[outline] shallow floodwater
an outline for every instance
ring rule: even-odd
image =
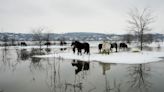
[[[112,64],[108,63],[90,62],[85,62],[77,60],[66,60],[58,58],[42,58],[44,59],[36,58],[31,58],[26,55],[30,51],[29,49],[25,50],[25,51],[12,49],[4,50],[6,49],[0,49],[0,90],[7,92],[164,92],[164,60],[158,62],[145,64],[135,64],[131,65],[127,64]]]

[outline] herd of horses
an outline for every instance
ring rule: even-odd
[[[116,43],[110,43],[107,41],[103,41],[102,43],[98,44],[98,47],[99,53],[103,53],[101,54],[105,53],[106,54],[107,53],[108,55],[111,51],[112,53],[115,48],[115,52],[118,52],[118,49],[127,49],[128,47],[128,45],[127,44],[122,42],[123,43],[119,43],[119,44],[115,42]],[[78,55],[86,54],[90,54],[90,44],[87,42],[83,42],[83,43],[79,41],[72,41],[71,45],[73,53],[76,53],[76,51]],[[68,44],[64,41],[60,41],[60,46],[61,46]],[[21,42],[20,45],[22,46],[26,46],[28,45],[24,42]],[[48,46],[52,44],[48,41],[49,42],[47,42],[43,44]]]
[[[104,43],[101,43],[98,45],[99,53],[103,53],[107,54],[105,53],[109,54],[111,51],[112,53],[114,48],[116,53],[117,51],[118,53],[118,48],[121,49],[127,49],[128,47],[129,46],[125,43],[120,43],[119,45],[116,43],[110,43],[106,41],[102,42]],[[75,53],[77,49],[77,54],[80,55],[82,55],[82,51],[83,49],[83,53],[86,54],[90,54],[90,47],[89,43],[86,42],[82,43],[78,41],[73,41],[71,45],[72,47],[73,53]]]
[[[108,53],[108,55],[111,51],[112,53],[114,48],[116,53],[117,51],[118,53],[118,48],[121,49],[127,49],[128,47],[129,46],[125,43],[120,43],[119,45],[116,43],[111,43],[103,41],[105,42],[101,43],[98,45],[99,53]]]

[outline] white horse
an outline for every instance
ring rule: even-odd
[[[107,54],[111,53],[110,52],[111,44],[109,42],[105,41],[102,43],[102,53]]]

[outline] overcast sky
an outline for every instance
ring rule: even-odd
[[[126,30],[128,25],[127,21],[128,17],[127,18],[127,13],[129,9],[134,7],[141,8],[150,7],[156,17],[156,22],[151,25],[152,29],[153,27],[153,32],[157,32],[164,33],[164,0],[0,0],[0,27],[1,31],[5,32],[30,33],[32,29],[36,29],[40,27],[44,27],[50,32],[56,33],[77,32],[90,32],[109,33],[113,33],[120,34],[128,32]]]

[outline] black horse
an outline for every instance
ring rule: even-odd
[[[71,46],[73,46],[73,52],[75,53],[76,48],[78,52],[78,55],[82,55],[82,51],[84,48],[84,54],[87,53],[85,54],[90,54],[90,47],[89,43],[85,42],[86,43],[82,43],[78,41],[73,41],[75,42],[72,42]]]
[[[67,43],[68,42],[62,41],[60,41],[60,46],[66,45]]]
[[[67,45],[67,42],[62,40],[60,42],[60,46],[64,46]],[[61,48],[60,50],[62,51],[68,49],[66,48]]]
[[[128,47],[129,46],[125,43],[120,43],[119,48],[122,49],[127,49]]]
[[[111,52],[114,47],[117,53],[117,47],[118,49],[117,43],[111,43],[111,44],[110,50]]]
[[[51,44],[48,40],[45,44],[44,42],[44,45],[50,46]]]
[[[24,42],[21,42],[21,46],[26,46],[28,45]]]
[[[102,48],[102,44],[98,44],[99,53],[101,53]]]

